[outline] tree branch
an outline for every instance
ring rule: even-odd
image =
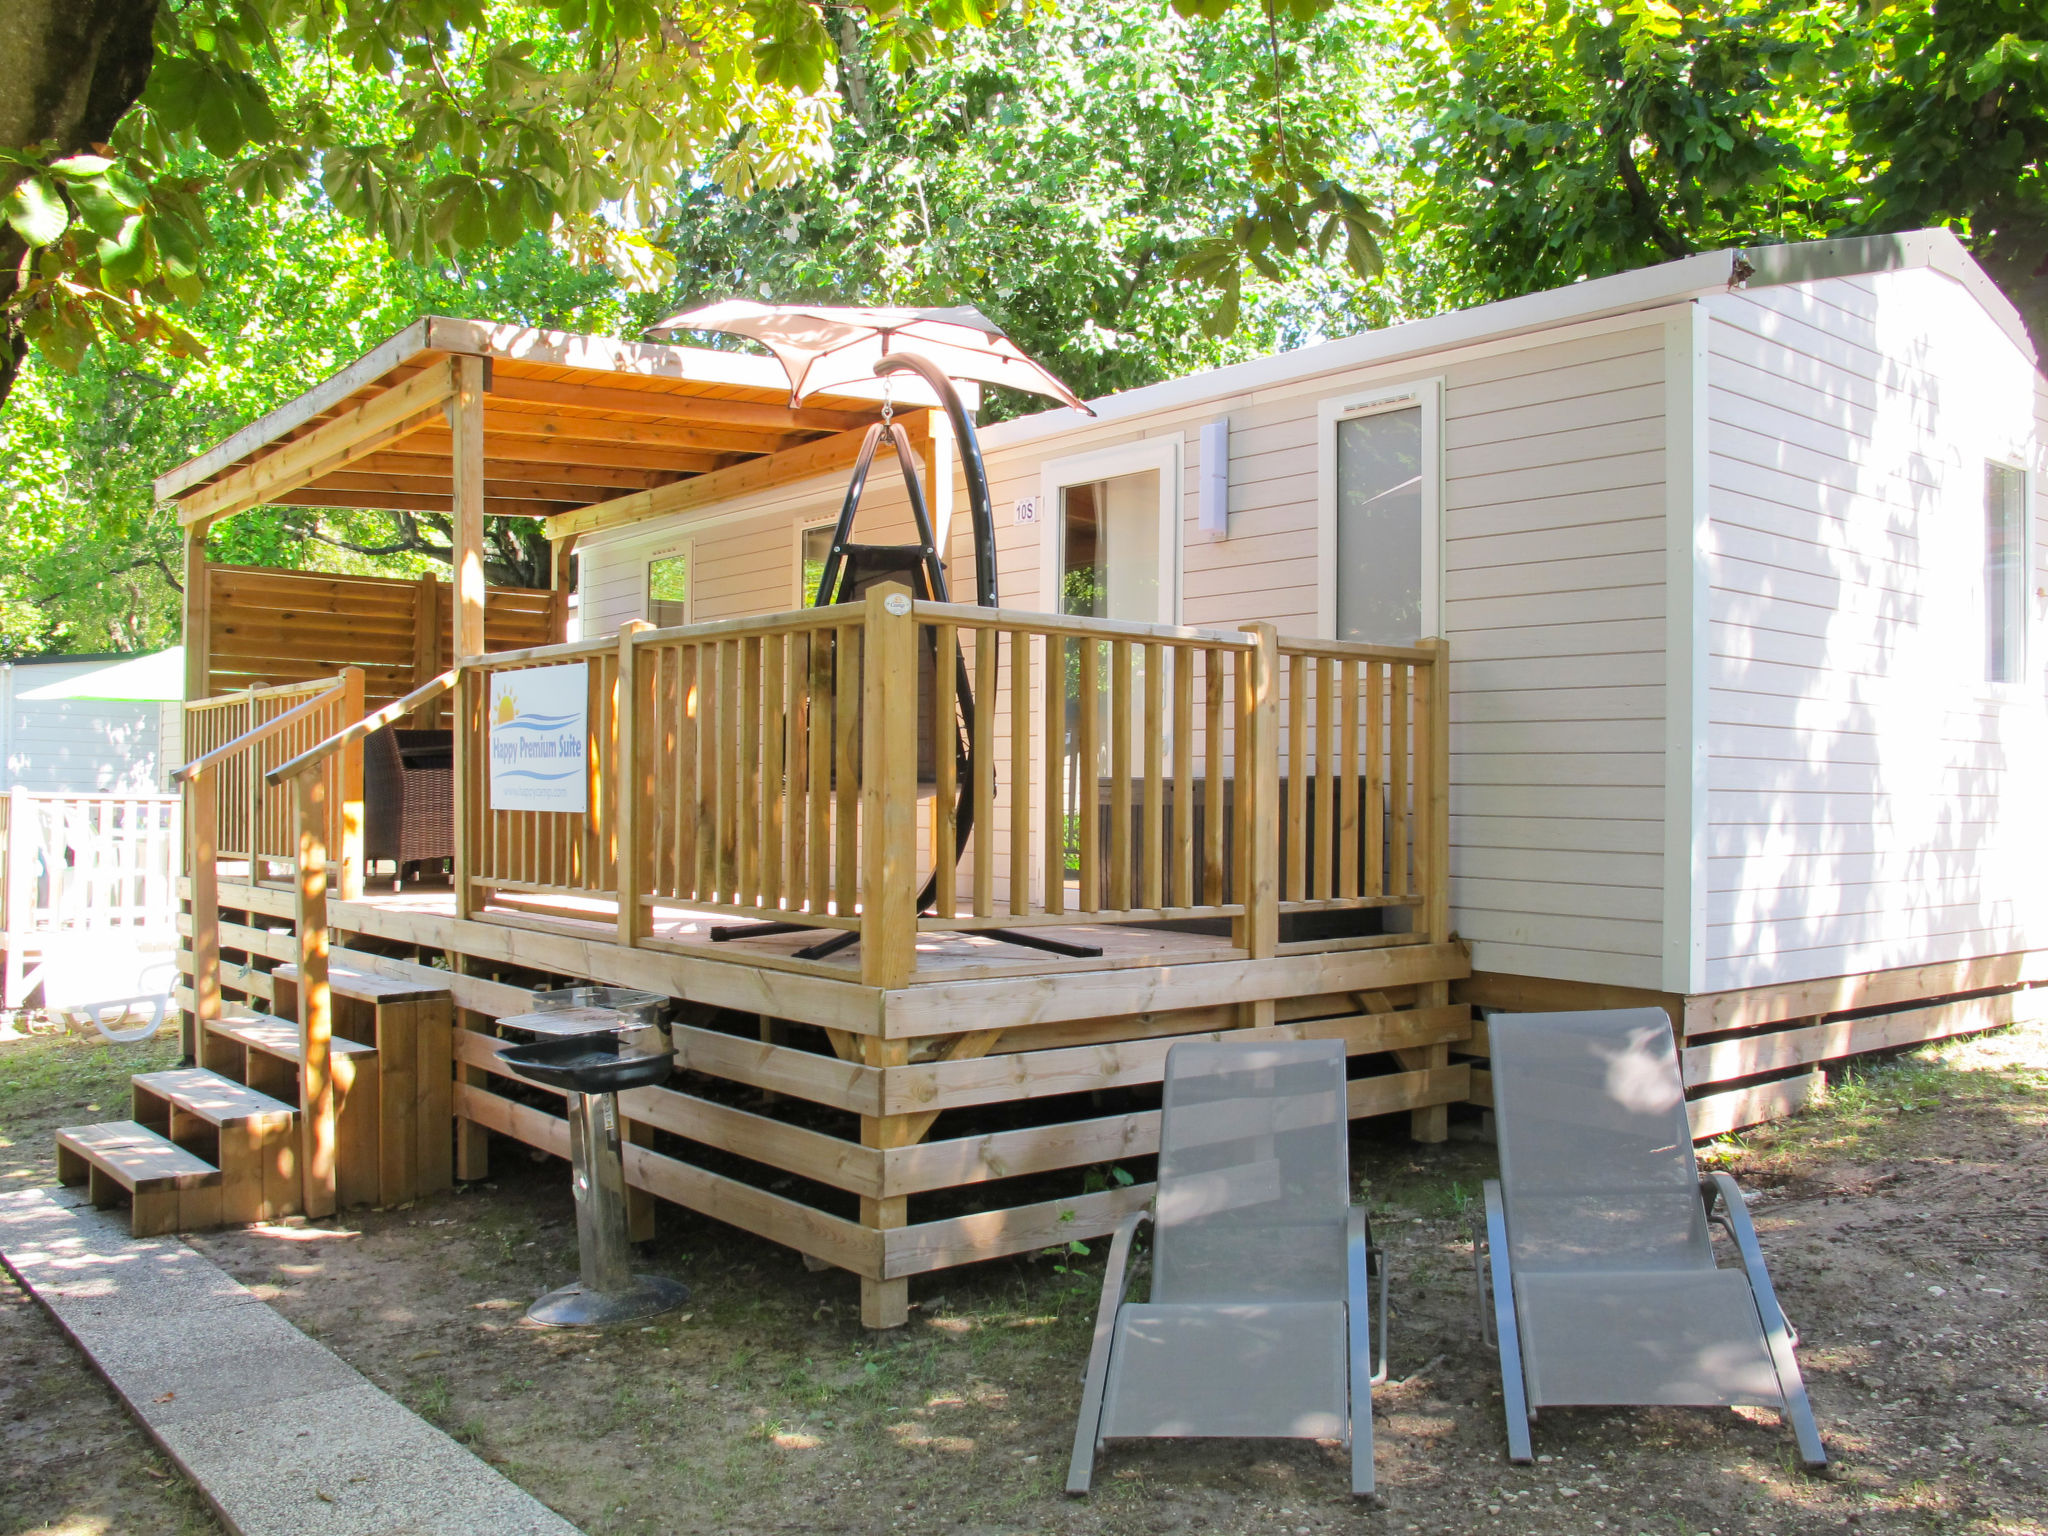
[[[1617,159],[1620,178],[1629,195],[1633,210],[1647,227],[1651,238],[1668,259],[1677,259],[1694,253],[1695,248],[1670,228],[1662,219],[1636,165],[1627,128],[1623,126],[1616,130]]]

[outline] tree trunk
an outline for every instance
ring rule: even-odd
[[[41,145],[53,157],[82,152],[106,141],[143,91],[154,56],[152,33],[159,0],[0,0],[0,146],[18,151]],[[0,408],[4,404],[19,370],[22,342],[19,318],[12,307],[25,245],[11,229],[0,224]],[[19,177],[0,174],[0,195],[12,189]]]

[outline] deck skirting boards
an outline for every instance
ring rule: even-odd
[[[1826,1068],[1854,1057],[2048,1018],[2048,952],[2032,951],[1739,991],[1688,996],[1554,979],[1479,973],[1452,985],[1452,996],[1481,1010],[1531,1012],[1654,1005],[1666,1009],[1677,1035],[1695,1137],[1704,1140],[1792,1113],[1825,1092]],[[1471,1058],[1473,1102],[1491,1104],[1484,1019],[1455,1053]]]

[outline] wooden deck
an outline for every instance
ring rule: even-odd
[[[629,1183],[637,1190],[734,1223],[861,1276],[864,1317],[882,1327],[903,1319],[911,1275],[1101,1234],[1149,1198],[1163,1057],[1174,1039],[1233,1031],[1245,1037],[1341,1037],[1353,1057],[1352,1114],[1409,1113],[1420,1136],[1442,1136],[1444,1107],[1469,1097],[1472,1071],[1449,1054],[1471,1036],[1470,1008],[1447,1002],[1449,983],[1467,974],[1462,946],[1404,935],[1253,960],[1226,939],[1105,924],[1065,925],[1058,931],[1104,945],[1100,960],[1070,960],[1014,948],[981,933],[920,935],[913,980],[884,990],[862,982],[857,952],[814,963],[789,958],[805,936],[781,935],[714,945],[707,930],[722,915],[673,911],[633,948],[617,944],[615,914],[598,901],[520,897],[458,918],[450,888],[391,891],[372,882],[361,899],[330,903],[334,966],[445,985],[455,1002],[457,1176],[483,1177],[492,1133],[562,1155],[568,1133],[555,1096],[512,1077],[497,1061],[497,1019],[526,1009],[531,988],[579,979],[645,987],[682,1000],[674,1033],[680,1072],[670,1086],[627,1095]],[[239,882],[220,870],[224,998],[265,1012],[280,986],[268,973],[299,955],[293,890]],[[1130,1173],[1130,1185],[1098,1188],[1109,1165]],[[635,1210],[643,1234],[655,1217],[651,1199]]]
[[[352,1039],[335,978],[373,974],[444,991],[456,1014],[448,1104],[458,1177],[481,1176],[493,1133],[559,1153],[567,1135],[558,1100],[498,1065],[495,1021],[529,1010],[532,989],[583,981],[642,988],[675,999],[676,1080],[630,1096],[629,1183],[856,1272],[871,1325],[901,1323],[913,1274],[1103,1233],[1147,1199],[1165,1054],[1175,1038],[1324,1036],[1346,1042],[1354,1116],[1406,1112],[1424,1140],[1446,1135],[1446,1106],[1469,1097],[1471,1012],[1449,996],[1468,961],[1448,930],[1445,654],[1439,642],[1385,648],[1284,638],[1262,623],[1225,633],[918,602],[898,587],[836,607],[482,654],[374,710],[360,670],[247,695],[242,734],[222,740],[229,702],[195,710],[206,749],[186,770],[193,819],[186,916],[189,1028],[200,1060],[234,1009],[296,1014],[307,1212],[340,1204],[337,1042]],[[429,705],[453,720],[454,863],[445,885],[396,890],[362,864],[361,740]],[[535,810],[498,770],[524,768],[515,697],[545,698],[572,735],[571,790]],[[1034,934],[1101,951],[1081,959],[1016,942]],[[847,945],[819,959],[798,952],[835,936]]]

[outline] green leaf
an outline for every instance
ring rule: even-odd
[[[758,76],[765,83],[813,93],[822,88],[833,47],[816,10],[803,0],[757,0],[747,7],[755,35],[752,54]]]
[[[18,184],[0,205],[8,224],[25,243],[32,247],[49,246],[62,237],[70,222],[70,215],[63,199],[49,181],[41,177],[32,177]]]
[[[194,125],[201,141],[210,152],[223,159],[228,158],[246,142],[242,121],[234,95],[217,78],[210,80],[196,107]]]

